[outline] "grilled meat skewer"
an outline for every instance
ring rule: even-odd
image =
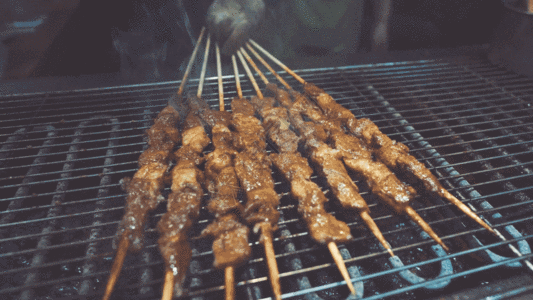
[[[254,117],[254,111],[246,99],[235,99],[230,103],[233,111],[231,125],[236,132],[235,148],[241,151],[235,156],[235,170],[241,186],[246,194],[246,202],[243,213],[244,218],[253,228],[254,233],[261,233],[260,240],[264,247],[273,291],[276,299],[281,299],[281,289],[279,285],[279,275],[272,242],[272,232],[277,230],[277,223],[279,219],[277,208],[279,204],[279,197],[274,189],[274,183],[271,173],[271,162],[265,150],[265,133],[260,121]]]
[[[412,184],[420,185],[432,195],[442,197],[446,199],[483,227],[494,234],[494,230],[468,207],[445,189],[438,180],[425,166],[425,165],[409,154],[409,148],[402,143],[391,140],[387,135],[383,134],[375,124],[371,120],[364,118],[357,120],[351,112],[339,104],[327,93],[313,84],[308,83],[304,83],[304,87],[305,93],[311,97],[318,105],[322,110],[327,118],[331,120],[339,120],[348,130],[351,133],[362,140],[372,151],[378,159],[388,167],[398,173],[403,174],[406,180]]]
[[[201,122],[194,113],[189,113],[184,123],[182,138],[182,146],[175,152],[176,164],[172,171],[172,191],[168,198],[167,210],[158,223],[158,230],[161,235],[158,241],[160,251],[166,264],[167,274],[172,273],[172,279],[180,286],[185,276],[192,253],[187,238],[187,233],[199,214],[203,192],[202,184],[204,177],[203,172],[196,167],[204,160],[201,156],[202,151],[210,142]]]
[[[140,168],[131,179],[126,177],[122,181],[122,185],[127,193],[126,200],[125,213],[120,223],[112,246],[116,249],[119,243],[117,253],[103,299],[109,299],[122,267],[127,250],[131,247],[135,252],[143,247],[144,233],[144,226],[148,213],[155,208],[163,199],[161,193],[164,183],[164,178],[168,168],[172,149],[180,141],[180,135],[176,125],[180,118],[179,114],[170,104],[160,112],[155,120],[154,124],[147,132],[149,148],[142,153],[138,163]]]
[[[330,214],[325,211],[324,207],[324,203],[328,201],[319,187],[310,178],[313,172],[306,159],[301,156],[297,151],[298,144],[300,139],[293,131],[289,129],[290,120],[285,109],[280,107],[273,107],[274,99],[270,98],[266,98],[260,99],[256,97],[252,97],[251,103],[259,114],[263,119],[263,125],[266,130],[269,137],[279,149],[281,153],[278,154],[272,153],[270,157],[275,166],[279,169],[287,181],[291,183],[291,193],[299,202],[298,210],[303,217],[310,231],[311,236],[318,242],[324,244],[331,242],[347,242],[352,238],[349,228],[345,223],[337,220]]]
[[[248,260],[251,254],[251,249],[248,242],[249,229],[239,221],[244,208],[236,198],[239,190],[239,182],[234,167],[234,158],[237,153],[233,147],[234,135],[228,127],[231,114],[227,112],[214,112],[204,107],[200,114],[206,123],[211,126],[212,140],[215,147],[214,151],[208,154],[205,169],[207,188],[211,197],[207,207],[210,212],[217,218],[202,231],[201,236],[210,236],[214,238],[213,246],[214,260],[213,266],[218,269],[226,269],[226,278],[229,271],[233,277],[233,269]],[[235,297],[233,292],[226,291],[226,299]],[[233,290],[233,283],[225,288]],[[199,103],[204,101],[198,98]]]
[[[403,184],[382,162],[372,160],[372,153],[362,143],[358,138],[346,134],[338,122],[328,120],[319,109],[304,96],[298,92],[292,91],[291,93],[294,98],[293,106],[315,122],[325,127],[328,134],[336,149],[341,151],[345,165],[353,171],[361,178],[365,180],[374,194],[382,201],[395,210],[399,214],[405,213],[410,217],[427,233],[445,249],[448,250],[442,241],[426,222],[408,205],[416,195],[416,191],[411,187]]]
[[[271,141],[273,141],[281,152],[280,154],[270,153],[270,158],[274,164],[291,184],[291,194],[299,201],[298,210],[302,216],[313,239],[318,242],[327,245],[352,294],[356,292],[336,243],[349,241],[352,237],[348,226],[324,210],[324,203],[328,200],[318,186],[310,178],[313,172],[305,158],[301,157],[297,150],[300,139],[289,127],[289,118],[285,109],[278,107],[273,107],[274,99],[270,98],[264,98],[252,97],[252,104],[263,119],[263,125]]]
[[[285,91],[278,89],[276,85],[272,84],[267,84],[267,91],[273,93],[280,104],[285,107],[290,117],[291,123],[296,129],[300,135],[304,140],[306,150],[311,161],[318,168],[320,175],[324,176],[333,193],[344,208],[358,211],[360,216],[383,246],[393,255],[390,246],[375,223],[370,216],[368,205],[359,193],[359,189],[353,182],[349,176],[342,162],[342,153],[329,147],[325,142],[327,135],[323,128],[319,125],[312,122],[305,122],[301,116],[301,112],[293,107],[289,96]]]

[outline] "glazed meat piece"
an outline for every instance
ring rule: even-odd
[[[125,211],[124,215],[120,223],[112,246],[116,249],[121,238],[127,238],[133,250],[137,251],[142,249],[144,241],[144,226],[146,219],[148,213],[156,207],[164,198],[160,193],[160,189],[162,185],[162,180],[159,182],[153,182],[153,180],[148,180],[137,178],[126,178],[122,180],[122,186],[128,193],[126,200]]]
[[[232,148],[233,139],[231,131],[225,125],[217,124],[212,130],[213,138],[213,142],[215,146],[215,150],[207,155],[207,160],[205,168],[207,188],[210,194],[211,198],[208,204],[208,210],[217,218],[231,212],[241,214],[243,209],[241,204],[236,199],[239,188],[239,183],[235,173],[233,160],[236,153]]]
[[[265,132],[260,121],[251,114],[247,114],[254,111],[250,103],[244,99],[233,99],[231,105],[233,111],[231,125],[237,133],[235,141],[235,148],[240,151],[264,151],[266,146],[265,139]]]
[[[236,199],[239,189],[239,184],[233,165],[233,159],[231,154],[215,149],[216,150],[208,154],[206,166],[206,180],[208,192],[210,193],[211,199],[209,202],[207,207],[209,211],[217,217],[233,211],[238,214],[242,213],[242,206]]]
[[[323,90],[313,84],[307,83],[304,86],[304,90],[307,95],[317,102],[319,106],[328,119],[333,120],[338,120],[343,124],[348,127],[355,125],[357,121],[354,115],[350,111],[339,104],[328,94]]]
[[[179,130],[175,127],[179,119],[179,115],[177,111],[172,108],[171,106],[167,106],[160,112],[158,116],[155,120],[154,124],[151,128],[147,130],[148,142],[150,148],[154,148],[158,150],[166,149],[169,151],[171,151],[174,145],[179,142],[180,138]],[[170,147],[170,149],[166,148]]]
[[[343,207],[349,209],[368,210],[368,206],[362,197],[360,196],[358,187],[353,182],[349,176],[341,160],[342,158],[342,152],[331,148],[326,144],[321,144],[320,146],[312,151],[310,158],[313,163],[319,166],[320,174],[325,177],[329,185],[332,189],[333,194],[337,197]]]
[[[298,210],[302,216],[308,228],[313,239],[320,243],[326,244],[333,241],[342,243],[352,239],[349,228],[345,223],[336,219],[324,210],[324,203],[328,201],[322,191],[315,183],[310,180],[313,171],[309,166],[306,159],[302,157],[297,153],[292,153],[270,154],[271,158],[274,164],[291,184],[291,194],[299,201]]]
[[[382,163],[378,161],[374,161],[370,151],[365,148],[357,138],[347,135],[342,132],[338,132],[331,136],[337,150],[342,150],[345,164],[361,178],[366,181],[372,192],[382,200],[395,209],[399,213],[404,211],[405,207],[416,195],[416,191],[411,187],[404,184]]]
[[[198,217],[201,205],[201,193],[197,193],[192,191],[187,191],[180,193],[174,193],[170,195],[168,199],[167,210],[172,212],[164,214],[158,224],[158,229],[162,236],[158,240],[160,252],[165,262],[167,268],[171,269],[176,278],[176,282],[181,283],[185,277],[191,256],[192,255],[187,236],[187,234],[193,223]]]
[[[248,227],[240,223],[235,214],[226,214],[208,225],[202,232],[202,236],[211,236],[214,238],[213,249],[215,259],[213,265],[216,269],[222,269],[231,266],[238,266],[248,260],[251,254],[251,249],[248,242],[248,237],[249,231]]]
[[[260,99],[257,97],[252,97],[251,102],[255,109],[259,114],[263,120],[262,123],[266,131],[268,136],[277,147],[280,152],[295,152],[297,151],[300,138],[290,129],[290,120],[286,109],[279,107],[274,107],[275,100],[272,98],[266,98]]]

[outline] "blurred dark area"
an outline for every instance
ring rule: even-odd
[[[193,46],[192,35],[196,36],[204,22],[207,9],[211,1],[177,1],[159,0],[153,1],[105,0],[80,0],[78,5],[69,17],[66,23],[53,39],[33,70],[26,77],[71,76],[119,72],[130,65],[135,64],[139,65],[144,62],[132,62],[130,56],[149,58],[147,64],[157,61],[164,65],[149,66],[156,69],[157,77],[164,80],[177,79],[184,62],[192,51]],[[392,2],[392,8],[388,21],[387,46],[384,50],[390,53],[431,48],[448,48],[473,45],[488,44],[504,13],[502,0],[474,0],[470,1],[450,0],[397,0]],[[375,8],[377,1],[361,1],[363,8],[361,30],[354,57],[372,51],[372,32],[376,17]],[[302,56],[315,56],[318,60],[327,50],[312,46],[300,46]],[[266,1],[270,10],[276,12],[282,1]],[[10,37],[3,40],[3,47],[9,46],[18,37]],[[324,62],[320,66],[332,66],[342,62]],[[351,59],[341,64],[357,63],[357,60]],[[158,79],[146,77],[138,80],[153,81]],[[147,38],[135,32],[144,32]],[[146,39],[155,46],[147,45]],[[185,25],[184,16],[189,19]],[[141,40],[136,44],[135,39]]]

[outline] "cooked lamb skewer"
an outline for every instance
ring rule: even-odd
[[[422,186],[431,194],[444,198],[457,207],[464,213],[490,232],[501,238],[501,236],[466,205],[450,193],[440,184],[438,180],[425,166],[408,153],[408,147],[401,143],[392,140],[380,131],[374,123],[368,119],[357,120],[351,112],[339,104],[327,93],[313,84],[308,83],[302,78],[269,53],[254,41],[250,40],[253,45],[301,83],[304,87],[305,92],[319,105],[329,119],[333,119],[340,120],[349,132],[362,139],[378,158],[383,163],[397,173],[404,174],[405,179],[411,183]]]
[[[210,200],[207,209],[217,218],[202,231],[202,236],[210,236],[214,238],[213,245],[213,252],[215,259],[213,264],[216,269],[225,269],[225,284],[226,300],[234,299],[234,268],[246,261],[251,256],[251,249],[248,243],[249,228],[238,221],[243,211],[243,207],[236,198],[239,190],[239,182],[234,169],[234,158],[237,153],[233,147],[234,134],[228,128],[231,114],[224,111],[224,102],[221,77],[219,48],[216,44],[219,85],[219,98],[220,112],[213,112],[201,99],[197,99],[205,105],[199,109],[201,115],[204,120],[211,128],[213,143],[215,147],[214,151],[208,154],[205,169],[207,188],[210,195]]]
[[[202,183],[204,178],[203,172],[197,166],[204,160],[201,156],[202,151],[210,142],[201,122],[194,112],[190,112],[185,121],[182,136],[182,146],[175,152],[176,164],[172,171],[172,191],[168,198],[167,210],[158,223],[158,230],[161,236],[158,241],[161,254],[165,262],[166,268],[165,282],[162,299],[171,299],[174,288],[174,282],[181,285],[186,273],[192,253],[189,244],[187,234],[194,221],[199,215],[203,193]]]
[[[115,243],[119,242],[117,253],[103,299],[109,299],[119,275],[127,252],[130,247],[136,251],[142,249],[144,237],[144,226],[148,213],[155,208],[163,199],[161,193],[164,183],[165,174],[169,166],[169,156],[175,144],[179,142],[180,138],[179,132],[175,127],[179,119],[179,114],[173,107],[168,106],[159,113],[153,126],[147,131],[149,148],[141,154],[138,161],[140,168],[132,178],[123,178],[122,185],[127,192],[125,212],[114,240],[114,248],[117,248]]]
[[[279,283],[279,273],[272,242],[272,234],[277,228],[279,213],[277,209],[279,202],[279,197],[274,188],[274,183],[271,173],[271,162],[266,152],[265,133],[260,121],[254,117],[253,109],[247,108],[247,101],[243,99],[235,99],[231,102],[232,112],[231,126],[236,132],[235,148],[240,151],[235,158],[235,170],[241,186],[246,194],[246,202],[243,214],[244,218],[253,228],[254,233],[261,233],[260,241],[264,247],[271,282],[275,299],[281,299],[281,289]],[[242,56],[238,57],[242,60]]]
[[[327,119],[318,108],[313,105],[307,98],[298,92],[292,91],[294,99],[293,107],[317,123],[325,127],[329,134],[329,138],[334,144],[336,149],[342,151],[345,164],[361,178],[366,181],[372,192],[382,201],[392,208],[399,214],[405,213],[414,221],[431,237],[445,249],[448,250],[442,241],[427,223],[409,206],[409,202],[415,197],[416,193],[414,189],[404,184],[382,163],[372,159],[372,153],[364,146],[360,140],[353,136],[347,135],[337,122],[334,122]]]
[[[138,170],[132,179],[127,178],[123,179],[123,187],[128,193],[126,200],[125,214],[121,222],[113,243],[115,249],[117,241],[119,243],[117,253],[103,299],[106,300],[110,297],[122,267],[128,249],[131,243],[134,250],[138,250],[142,247],[144,223],[148,212],[152,210],[163,200],[160,191],[163,187],[164,175],[169,166],[169,159],[170,153],[181,137],[176,126],[180,118],[180,113],[174,108],[180,105],[183,88],[187,81],[188,75],[206,28],[202,28],[201,32],[178,91],[171,99],[168,106],[162,110],[156,119],[153,126],[147,131],[149,148],[140,156],[139,161],[140,170]]]
[[[270,138],[278,147],[283,152],[279,155],[271,154],[272,160],[291,183],[292,194],[300,201],[299,210],[306,221],[311,234],[318,242],[327,243],[330,251],[351,292],[356,293],[342,257],[336,245],[335,241],[343,242],[351,238],[347,225],[337,220],[323,209],[323,204],[327,199],[319,188],[309,178],[312,172],[306,160],[297,153],[299,138],[289,128],[288,116],[285,109],[272,107],[273,99],[263,98],[251,73],[241,55],[241,60],[257,92],[258,97],[253,97],[253,103],[264,119],[264,127]],[[245,50],[241,48],[238,54],[242,53],[260,75],[264,82],[269,82],[253,62]],[[248,114],[253,114],[253,107],[247,108]]]
[[[320,106],[327,118],[331,119],[335,118],[340,120],[350,133],[361,139],[372,151],[380,161],[399,174],[404,174],[405,179],[411,183],[422,187],[431,194],[435,196],[443,197],[456,206],[468,216],[474,220],[484,228],[495,234],[492,228],[468,207],[445,189],[438,180],[425,166],[409,153],[409,148],[403,144],[392,140],[380,131],[378,127],[370,120],[365,118],[357,120],[351,112],[335,102],[331,96],[321,89],[310,83],[304,83],[304,91]]]
[[[304,219],[312,237],[316,241],[323,244],[327,244],[351,292],[355,295],[355,290],[336,244],[346,242],[352,238],[349,227],[345,223],[338,220],[333,216],[325,211],[324,204],[328,200],[318,186],[310,178],[313,172],[305,158],[301,157],[297,150],[300,139],[288,126],[289,120],[285,109],[272,106],[273,99],[252,97],[252,103],[263,119],[263,125],[269,137],[281,152],[280,154],[271,153],[270,157],[274,164],[291,184],[291,194],[299,201],[298,210]]]

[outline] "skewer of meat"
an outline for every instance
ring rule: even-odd
[[[271,162],[266,151],[265,133],[260,121],[254,117],[254,111],[250,107],[248,101],[242,98],[242,91],[238,91],[240,99],[235,99],[231,102],[232,112],[232,127],[237,133],[235,148],[240,151],[235,158],[235,171],[242,187],[246,194],[246,202],[243,214],[244,218],[253,228],[254,233],[261,234],[259,241],[263,244],[267,263],[269,270],[269,275],[275,299],[281,299],[281,288],[279,282],[279,273],[272,242],[272,234],[277,228],[279,213],[277,209],[279,202],[279,197],[274,189],[274,183],[271,173]],[[238,70],[233,56],[234,70]],[[240,61],[244,61],[242,56],[238,53]],[[251,73],[245,64],[246,72]],[[239,80],[237,72],[235,78]],[[240,83],[236,83],[239,90]],[[259,90],[258,95],[262,96]],[[255,81],[251,81],[256,86]]]
[[[203,230],[201,236],[210,236],[214,238],[212,249],[215,259],[213,264],[216,269],[225,269],[225,294],[226,300],[231,300],[235,298],[234,279],[234,268],[246,261],[251,256],[251,249],[248,243],[249,229],[238,220],[243,211],[243,207],[236,198],[239,188],[239,182],[234,169],[234,159],[236,152],[233,146],[234,135],[228,127],[231,114],[224,111],[224,106],[219,46],[216,43],[217,65],[219,84],[220,113],[216,114],[205,107],[200,109],[200,115],[211,128],[212,136],[212,141],[215,147],[214,151],[206,155],[205,173],[207,189],[210,195],[210,199],[207,209],[217,218]]]
[[[372,154],[368,148],[357,138],[351,135],[346,134],[339,124],[327,120],[318,107],[314,106],[306,97],[295,91],[291,91],[295,102],[291,105],[315,122],[325,127],[329,134],[329,138],[334,144],[336,149],[341,151],[345,165],[353,171],[361,178],[365,180],[373,193],[382,201],[392,208],[399,214],[406,214],[438,243],[446,250],[449,251],[447,247],[433,230],[409,204],[416,195],[416,191],[411,187],[403,184],[382,162],[372,160]]]
[[[163,197],[160,192],[163,187],[165,174],[169,166],[170,153],[180,139],[180,135],[176,126],[180,119],[179,113],[173,106],[178,104],[173,101],[180,101],[189,72],[205,30],[203,27],[177,94],[169,101],[169,105],[163,109],[155,120],[153,126],[147,130],[149,148],[142,153],[138,163],[140,168],[135,174],[132,179],[126,178],[122,180],[123,188],[127,191],[125,213],[113,242],[115,250],[118,241],[118,250],[111,271],[103,298],[105,300],[109,299],[119,275],[130,244],[134,250],[140,250],[143,244],[144,226],[147,215],[152,210],[162,201]]]
[[[189,230],[199,215],[203,193],[204,173],[197,167],[205,160],[201,156],[203,149],[211,142],[205,131],[196,107],[196,99],[201,97],[206,65],[210,44],[210,36],[208,35],[201,74],[196,98],[192,97],[188,99],[189,113],[183,125],[182,146],[174,153],[176,164],[172,171],[172,180],[171,193],[168,198],[167,210],[158,223],[158,230],[161,236],[158,241],[161,254],[166,264],[165,279],[163,289],[162,300],[172,300],[175,282],[181,287],[192,255],[187,235]]]
[[[288,112],[292,125],[296,122],[300,126],[295,126],[305,141],[305,145],[308,150],[311,161],[317,165],[331,188],[333,193],[344,208],[357,210],[361,218],[384,247],[393,257],[394,255],[388,243],[375,223],[370,216],[368,206],[360,194],[358,188],[353,182],[347,173],[341,160],[342,157],[340,152],[330,148],[324,141],[327,137],[325,131],[311,122],[304,122],[298,111],[292,112],[288,109],[284,109]],[[282,97],[280,101],[284,101],[286,105],[290,105],[291,100],[287,97]],[[260,57],[254,50],[253,52],[256,57]],[[263,64],[268,65],[263,59]],[[267,87],[273,85],[267,83]],[[271,71],[274,71],[269,67]]]
[[[318,133],[313,137],[319,139],[319,143],[326,143],[326,139],[330,139],[334,141],[335,146],[340,152],[339,160],[342,159],[347,166],[365,180],[375,195],[382,201],[393,208],[398,213],[405,213],[446,250],[448,250],[448,248],[426,222],[407,204],[416,196],[416,191],[412,188],[404,184],[382,163],[373,161],[371,157],[371,153],[363,146],[357,138],[345,134],[337,120],[327,119],[318,108],[308,101],[306,97],[291,89],[291,93],[295,99],[294,104],[291,100],[288,92],[278,89],[276,85],[271,84],[267,84],[267,90],[274,94],[279,103],[288,109],[294,124],[299,124],[304,127],[306,123],[308,128],[314,128],[317,132],[321,131],[328,133],[328,137]],[[303,120],[300,115],[305,115],[316,123],[311,125]],[[330,168],[337,171],[341,170],[345,172],[339,165],[331,168],[332,164],[330,163]],[[321,159],[320,164],[324,164],[325,160]],[[327,172],[322,171],[327,178]],[[302,131],[302,127],[295,126]],[[314,129],[307,129],[310,132]],[[330,157],[328,160],[333,161]]]
[[[279,107],[274,107],[274,98],[264,98],[252,97],[251,103],[256,112],[262,117],[265,130],[270,139],[277,147],[281,153],[277,154],[270,154],[271,160],[291,185],[291,193],[299,202],[298,210],[304,219],[313,239],[319,243],[327,245],[337,265],[351,292],[356,293],[341,255],[336,243],[343,243],[352,239],[349,228],[345,223],[338,220],[324,209],[324,203],[329,201],[317,184],[311,181],[312,170],[307,160],[298,153],[298,145],[301,139],[289,127],[290,121],[286,109]],[[255,64],[245,50],[241,48],[241,52],[260,76],[265,84],[269,84],[267,79]]]
[[[421,186],[432,195],[444,198],[457,207],[464,213],[483,227],[495,235],[500,236],[484,221],[467,206],[445,189],[438,180],[425,166],[409,153],[408,147],[401,143],[392,140],[380,131],[378,127],[370,120],[365,118],[358,120],[355,117],[350,111],[339,104],[327,93],[313,84],[308,83],[278,60],[270,54],[254,41],[250,40],[253,45],[274,61],[287,72],[304,85],[305,93],[309,95],[318,105],[329,120],[339,120],[347,128],[349,132],[362,140],[366,146],[370,148],[377,158],[388,167],[400,174],[404,174],[407,181],[413,184]]]

